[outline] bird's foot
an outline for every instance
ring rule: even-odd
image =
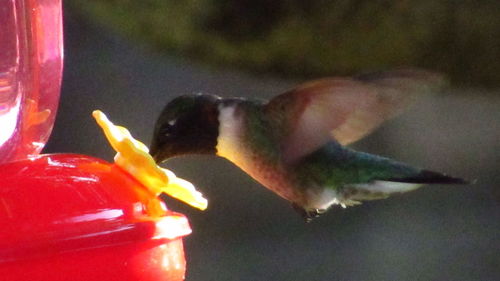
[[[292,205],[293,209],[299,213],[302,216],[306,223],[308,223],[312,221],[313,219],[318,217],[327,210],[315,209],[306,209],[295,203],[292,203]]]

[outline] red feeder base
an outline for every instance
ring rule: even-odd
[[[76,154],[61,154],[57,155],[44,155],[34,158],[0,165],[0,275],[2,280],[51,280],[184,280],[185,264],[182,237],[191,232],[186,218],[180,214],[168,211],[161,217],[152,217],[147,213],[148,203],[162,204],[146,190],[135,179],[116,166],[98,159]]]

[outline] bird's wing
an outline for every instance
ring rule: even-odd
[[[351,143],[358,140],[371,132],[384,121],[400,113],[422,93],[432,92],[438,89],[443,85],[444,80],[440,74],[414,69],[407,69],[386,72],[372,73],[349,78],[327,78],[306,83],[274,98],[266,106],[266,111],[275,119],[281,120],[281,125],[288,128],[283,135],[282,150],[286,161],[292,162],[312,152],[327,142],[333,139],[344,145]]]

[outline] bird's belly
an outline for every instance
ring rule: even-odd
[[[218,154],[232,162],[250,176],[268,189],[274,192],[283,198],[292,202],[297,202],[301,200],[301,196],[298,191],[294,189],[292,185],[285,169],[280,165],[265,160],[258,154],[242,147],[238,147],[230,150],[219,150]]]
[[[267,159],[261,155],[257,151],[253,151],[246,146],[233,144],[229,150],[227,144],[224,149],[219,149],[218,155],[228,159],[261,184],[281,197],[302,207],[307,210],[327,210],[332,204],[349,205],[351,204],[345,201],[342,195],[338,193],[335,188],[323,186],[319,186],[308,180],[302,181],[297,180],[294,171],[287,170],[285,166],[280,162]]]
[[[259,157],[252,155],[242,155],[245,159],[238,159],[230,160],[261,184],[281,197],[292,202],[297,202],[302,200],[301,197],[300,190],[295,189],[286,170],[282,166],[267,162],[262,160],[258,160]]]
[[[284,164],[280,161],[280,157],[272,153],[273,148],[269,148],[269,142],[264,141],[263,143],[257,144],[249,138],[248,127],[244,121],[244,114],[237,114],[238,111],[236,107],[221,108],[219,119],[221,125],[216,149],[218,155],[227,159],[232,162],[257,181],[283,198],[306,208],[315,209],[325,209],[335,202],[336,194],[333,190],[322,188],[307,184],[301,185],[295,175],[295,171],[288,170]]]
[[[236,165],[246,173],[261,184],[281,197],[289,201],[297,204],[307,209],[327,209],[331,204],[336,203],[336,192],[330,189],[313,186],[299,186],[293,175],[293,171],[287,171],[285,167],[281,163],[267,159],[261,155],[257,151],[253,151],[246,146],[240,144],[244,142],[226,142],[219,143],[218,150],[218,155],[227,159]]]
[[[300,197],[296,190],[290,184],[286,171],[276,160],[271,160],[265,153],[258,149],[259,145],[251,145],[245,135],[249,134],[242,128],[247,128],[244,124],[244,115],[237,113],[237,107],[221,108],[219,119],[221,125],[216,149],[218,155],[227,159],[232,162],[264,186],[289,201],[296,202]]]
[[[304,203],[303,207],[308,210],[327,210],[331,205],[336,204],[342,204],[338,193],[336,190],[329,188],[322,187],[318,188],[310,188],[305,191],[306,195],[305,196],[306,199]]]

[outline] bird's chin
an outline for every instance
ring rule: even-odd
[[[168,159],[173,157],[174,155],[167,154],[165,153],[161,153],[161,151],[158,153],[154,153],[156,154],[151,153],[151,154],[153,158],[156,163],[156,164],[160,164],[168,160]]]
[[[163,162],[168,158],[165,152],[164,146],[160,145],[158,142],[154,141],[153,142],[149,148],[149,153],[157,164],[159,164]]]
[[[183,155],[181,154],[183,153],[171,153],[171,151],[161,150],[156,150],[152,149],[150,152],[151,155],[156,163],[156,164],[160,164],[172,158]]]
[[[157,165],[165,161],[168,157],[165,157],[164,153],[159,149],[157,148],[159,147],[152,145],[149,151],[150,154],[153,158]]]
[[[154,160],[156,164],[159,164],[165,161],[167,159],[165,159],[161,157],[159,156],[161,155],[156,154],[154,155],[152,155]]]

